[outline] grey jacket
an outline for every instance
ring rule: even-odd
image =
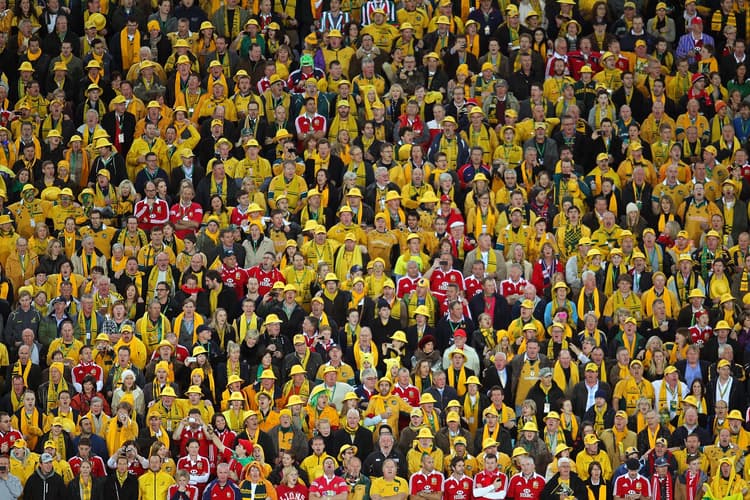
[[[6,498],[10,500],[16,500],[21,496],[22,492],[22,488],[20,480],[14,475],[9,473],[7,479],[0,478],[0,498]]]

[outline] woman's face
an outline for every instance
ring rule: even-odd
[[[671,203],[666,199],[662,199],[660,202],[660,206],[663,213],[667,214],[671,213]]]
[[[349,37],[353,39],[357,37],[359,32],[359,28],[357,24],[352,23],[349,28]]]
[[[211,206],[213,211],[216,212],[221,211],[222,201],[219,197],[214,197],[211,201]]]
[[[272,362],[272,355],[269,353],[265,353],[262,358],[262,364],[267,367],[268,366],[270,366]]]
[[[695,395],[699,395],[702,394],[702,387],[699,381],[694,381],[691,388],[691,392]]]
[[[137,290],[135,286],[129,286],[126,290],[126,298],[129,300],[135,299],[135,298],[137,294]]]
[[[424,361],[420,363],[419,372],[422,377],[424,377],[428,376],[430,368],[430,366],[429,362],[425,361]]]
[[[605,17],[607,12],[606,4],[600,3],[597,6],[596,11],[596,15],[601,18]]]
[[[219,430],[224,430],[226,427],[226,421],[224,417],[219,415],[218,414],[215,418],[215,420],[214,427]]]
[[[222,324],[226,323],[227,319],[227,314],[225,311],[221,310],[222,311],[217,311],[217,313],[216,318],[218,323]]]

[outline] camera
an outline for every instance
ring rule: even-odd
[[[448,265],[448,261],[444,260],[442,260],[439,262],[441,266],[445,266]]]
[[[0,466],[0,472],[7,472],[8,470],[7,466]]]
[[[197,420],[193,417],[189,417],[188,420],[189,423],[195,423],[196,421]]]

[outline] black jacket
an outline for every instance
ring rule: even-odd
[[[746,407],[746,397],[743,385],[740,381],[733,377],[731,386],[728,397],[729,405],[729,411],[736,409],[742,411],[744,411]],[[716,400],[718,378],[707,384],[708,391],[706,400],[710,408],[708,414],[714,413],[713,407]]]
[[[198,184],[196,191],[196,200],[205,210],[210,207],[211,191],[211,176],[203,178]],[[227,174],[225,177],[224,183],[226,190],[226,206],[234,206],[236,203],[237,186],[234,179]],[[244,255],[242,259],[237,262],[244,262]]]
[[[648,427],[637,433],[637,445],[639,452],[643,455],[647,451],[652,448],[650,444],[649,433]],[[663,425],[660,425],[658,432],[657,430],[656,438],[664,438],[669,442],[671,435],[670,431]]]
[[[121,153],[124,158],[126,156],[134,140],[134,136],[136,124],[136,117],[131,113],[126,111],[121,118],[120,131],[124,136],[124,141],[121,142]],[[103,115],[101,122],[102,128],[104,128],[111,138],[111,142],[114,143],[116,124],[116,114],[113,110]],[[114,177],[113,175],[112,180],[116,185],[119,185],[119,181],[115,183]]]
[[[510,322],[510,307],[506,299],[498,293],[495,294],[494,317],[493,327],[497,330],[507,328]],[[469,308],[473,318],[478,318],[480,314],[484,312],[484,293],[473,296],[469,302]],[[472,332],[467,331],[467,335]]]
[[[446,384],[441,392],[436,386],[432,386],[425,392],[432,395],[437,402],[435,404],[435,408],[443,412],[449,402],[453,400],[459,400],[458,394],[454,388]]]
[[[292,339],[294,335],[301,331],[302,323],[307,315],[300,305],[295,303],[294,309],[292,311],[288,316],[283,307],[282,303],[279,304],[274,306],[271,313],[275,313],[282,321],[281,328],[281,335],[288,339]]]
[[[97,156],[93,162],[90,170],[88,182],[94,184],[96,183],[98,172],[105,169],[109,171],[112,186],[119,186],[122,180],[128,179],[124,156],[115,150],[112,155],[108,164],[105,164],[101,157]]]
[[[170,183],[170,193],[178,193],[182,181],[185,180],[185,173],[181,166],[172,169]],[[205,176],[205,169],[198,165],[194,160],[193,168],[192,181],[195,188]]]
[[[38,467],[31,475],[26,482],[23,492],[23,498],[30,500],[68,500],[70,497],[62,477],[55,472],[46,478],[42,476]],[[126,496],[121,498],[138,498],[138,481],[133,477],[135,484],[134,492],[132,496]]]
[[[92,476],[91,498],[104,498],[103,491],[105,478]],[[77,500],[81,497],[80,486],[80,482],[77,477],[68,484],[68,488],[69,498],[72,500]]]
[[[572,388],[571,399],[573,407],[573,413],[580,416],[585,414],[587,410],[586,406],[588,399],[588,390],[582,376],[581,381]],[[612,396],[612,390],[609,384],[605,382],[599,381],[598,386],[598,390],[603,390],[607,392],[608,398]],[[605,428],[609,428],[612,424],[605,424]]]
[[[116,473],[110,473],[104,481],[102,498],[121,499],[121,500],[133,498],[138,498],[139,492],[139,485],[138,478],[134,475],[128,473],[128,476],[121,486],[118,480]]]
[[[360,425],[352,436],[347,430],[342,428],[333,433],[333,439],[336,450],[340,450],[345,444],[357,446],[357,451],[356,456],[363,460],[364,460],[369,456],[373,449],[373,433],[368,429]]]
[[[505,385],[502,384],[498,373],[494,365],[494,364],[484,370],[484,375],[481,379],[486,391],[490,390],[497,385],[503,389],[504,396],[504,400],[510,402],[515,400],[512,390],[513,370],[509,363],[507,363],[505,368],[506,374],[506,381]]]
[[[526,399],[531,399],[536,403],[537,411],[536,415],[537,423],[543,422],[543,419],[547,412],[544,405],[549,404],[548,411],[560,411],[562,402],[564,395],[563,391],[557,386],[556,382],[552,381],[552,386],[546,395],[540,387],[541,381],[538,381],[528,392]]]
[[[569,497],[579,499],[588,498],[588,493],[586,487],[576,473],[571,472],[568,486],[572,491]],[[556,473],[545,485],[540,498],[560,498],[560,474]]]

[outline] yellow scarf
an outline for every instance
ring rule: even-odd
[[[456,389],[459,397],[463,397],[466,392],[466,369],[463,365],[458,375],[456,378],[456,373],[452,365],[447,369],[448,381],[448,385]]]
[[[245,315],[244,314],[236,320],[237,324],[238,340],[240,343],[244,342],[248,331],[251,330],[260,330],[258,322],[258,316],[254,314],[253,315],[248,322]]]
[[[356,367],[360,371],[363,367],[363,362],[367,357],[372,364],[374,368],[378,363],[379,357],[376,344],[371,341],[370,344],[370,353],[364,353],[361,349],[358,342],[354,343],[353,351]]]
[[[570,374],[566,376],[564,371],[558,360],[553,367],[553,379],[557,384],[559,388],[563,390],[563,392],[567,392],[567,388],[573,388],[579,381],[579,371],[577,366],[572,363],[569,370]],[[562,344],[566,344],[564,340]]]
[[[58,407],[58,396],[60,392],[69,390],[67,383],[62,376],[60,382],[56,385],[50,381],[48,386],[46,406],[46,411],[49,415],[50,412]]]
[[[12,376],[16,376],[19,375],[23,377],[25,387],[29,387],[28,381],[28,377],[30,370],[32,366],[32,362],[29,360],[26,365],[26,367],[22,370],[20,365],[20,361],[16,361],[13,366],[12,372]]]
[[[673,409],[668,407],[667,394],[667,385],[666,381],[662,380],[659,395],[658,406],[657,411],[660,413],[668,412]],[[676,392],[676,401],[674,411],[678,413],[682,405],[682,395],[681,393],[680,382],[678,381],[675,392]]]
[[[132,41],[129,40],[127,28],[122,28],[120,35],[120,45],[122,57],[122,67],[127,71],[133,64],[140,63],[141,36],[139,30],[136,29]]]
[[[77,319],[78,326],[80,330],[80,336],[79,340],[85,345],[91,344],[94,340],[99,331],[96,311],[93,310],[89,319],[89,328],[86,327],[86,319],[82,311],[78,314]]]
[[[352,266],[357,265],[362,266],[362,254],[356,247],[354,251],[348,252],[343,248],[338,253],[335,264],[335,269],[339,277],[343,281],[345,281]]]
[[[167,332],[163,330],[165,325],[169,324],[167,318],[161,313],[159,319],[154,324],[149,318],[148,313],[145,312],[140,322],[141,327],[138,333],[141,339],[146,345],[149,350],[153,350],[162,340]]]
[[[474,404],[471,403],[471,399],[468,393],[464,399],[463,408],[463,416],[467,419],[469,426],[469,430],[472,435],[476,433],[480,420],[479,407],[480,399],[480,395],[478,392],[476,395]]]
[[[204,318],[199,314],[195,312],[193,319],[193,329],[192,342],[194,345],[197,341],[197,329],[204,324]],[[184,317],[184,313],[182,313],[175,318],[173,330],[179,337],[182,325]]]
[[[230,29],[228,19],[228,9],[225,5],[224,20],[224,33],[229,34],[231,39],[236,38],[240,33],[241,29],[240,23],[241,11],[239,8],[235,9],[235,10],[232,22],[231,31]]]

